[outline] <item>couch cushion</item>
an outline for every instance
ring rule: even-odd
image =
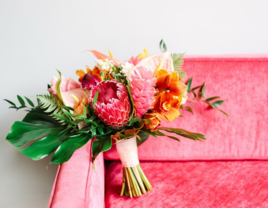
[[[93,170],[92,164],[91,147],[92,141],[90,140],[86,145],[75,151],[73,155],[68,162],[59,165],[58,171],[56,176],[49,203],[48,208],[84,208],[95,207],[104,208],[104,177],[105,171],[104,166],[103,153],[99,154],[95,162],[95,167],[96,171]]]
[[[151,138],[139,147],[139,159],[148,161],[157,160],[171,161],[186,160],[206,160],[229,159],[268,159],[268,141],[267,137],[268,131],[268,110],[267,106],[268,100],[268,55],[256,55],[252,56],[223,56],[221,57],[205,56],[193,57],[189,56],[185,58],[185,62],[184,69],[189,75],[194,77],[192,86],[196,86],[206,81],[206,97],[210,97],[220,95],[225,101],[221,108],[230,115],[230,120],[218,111],[205,108],[201,105],[200,110],[204,113],[202,115],[196,111],[195,116],[187,112],[182,112],[184,117],[179,117],[173,122],[162,122],[162,126],[176,127],[205,134],[208,140],[202,142],[196,142],[182,138],[181,143],[164,137],[159,139]],[[119,160],[115,147],[113,149],[105,153],[105,159]]]
[[[253,207],[260,208],[268,207],[268,161],[239,161],[217,162],[212,161],[208,162],[142,162],[141,166],[143,170],[153,186],[153,190],[149,192],[145,195],[140,197],[131,199],[127,197],[119,197],[122,181],[122,167],[120,162],[112,162],[109,166],[106,173],[106,208],[121,208],[125,207],[130,208],[149,208],[147,207],[161,208],[165,207],[172,208],[213,208],[217,207],[232,208],[240,208]]]

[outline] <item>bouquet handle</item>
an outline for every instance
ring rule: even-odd
[[[116,148],[123,166],[123,178],[122,187],[120,195],[121,196],[137,197],[145,194],[152,189],[152,186],[144,173],[141,168],[140,164],[139,164],[137,148],[136,137],[132,137],[132,138],[124,140],[122,140],[116,144]]]

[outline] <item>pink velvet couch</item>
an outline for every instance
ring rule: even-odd
[[[114,148],[98,157],[96,164],[96,173],[92,168],[90,156],[90,143],[75,152],[70,161],[59,166],[48,208],[132,208],[154,207],[181,208],[257,208],[268,207],[268,75],[268,55],[228,55],[226,56],[186,56],[184,69],[189,75],[194,77],[192,87],[206,81],[207,86],[206,97],[220,95],[225,101],[221,108],[230,114],[230,120],[218,111],[200,106],[203,116],[196,112],[195,115],[183,111],[184,118],[178,118],[174,123],[162,123],[163,126],[171,125],[205,134],[208,140],[202,142],[196,142],[181,138],[181,143],[167,138],[151,138],[138,148],[139,158],[144,171],[153,186],[153,190],[141,197],[132,199],[119,196],[122,180],[121,164]]]

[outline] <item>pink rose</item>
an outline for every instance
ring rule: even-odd
[[[80,84],[72,79],[72,78],[71,76],[69,80],[67,79],[63,76],[62,75],[61,88],[61,92],[65,92],[75,89],[80,88],[81,86]],[[57,95],[57,92],[55,86],[56,84],[59,80],[59,78],[54,76],[52,77],[51,88],[48,89],[48,91],[56,95]]]

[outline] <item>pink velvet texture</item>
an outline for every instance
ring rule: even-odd
[[[171,139],[163,137],[157,139],[152,137],[139,147],[139,159],[145,161],[167,161],[190,160],[212,160],[259,159],[268,159],[268,110],[267,106],[268,100],[268,55],[254,55],[250,56],[231,56],[215,57],[210,56],[204,57],[200,56],[196,57],[189,56],[185,58],[184,70],[188,73],[189,76],[193,76],[193,81],[192,86],[196,86],[202,84],[206,80],[206,98],[220,95],[225,102],[220,108],[230,114],[230,120],[218,111],[207,108],[202,104],[195,111],[195,116],[188,112],[181,111],[184,117],[180,117],[172,122],[162,122],[162,126],[176,127],[204,134],[207,138],[205,142],[192,141],[187,139],[181,138],[181,143]],[[116,160],[120,160],[114,147],[112,150],[105,153],[105,159]],[[201,111],[203,115],[197,112]],[[190,104],[189,106],[195,107]]]
[[[106,208],[146,208],[150,207],[157,208],[244,208],[268,208],[268,161],[231,161],[221,162],[212,161],[208,162],[142,162],[141,166],[154,188],[145,195],[140,197],[131,199],[127,197],[119,197],[122,183],[122,166],[120,162],[112,162],[108,168],[106,176]]]
[[[92,165],[91,158],[90,160],[91,141],[84,146],[76,151],[72,157],[69,161],[60,165],[54,184],[48,208],[104,208],[104,167],[103,154],[99,155],[95,162],[95,167],[96,171],[93,170]]]

